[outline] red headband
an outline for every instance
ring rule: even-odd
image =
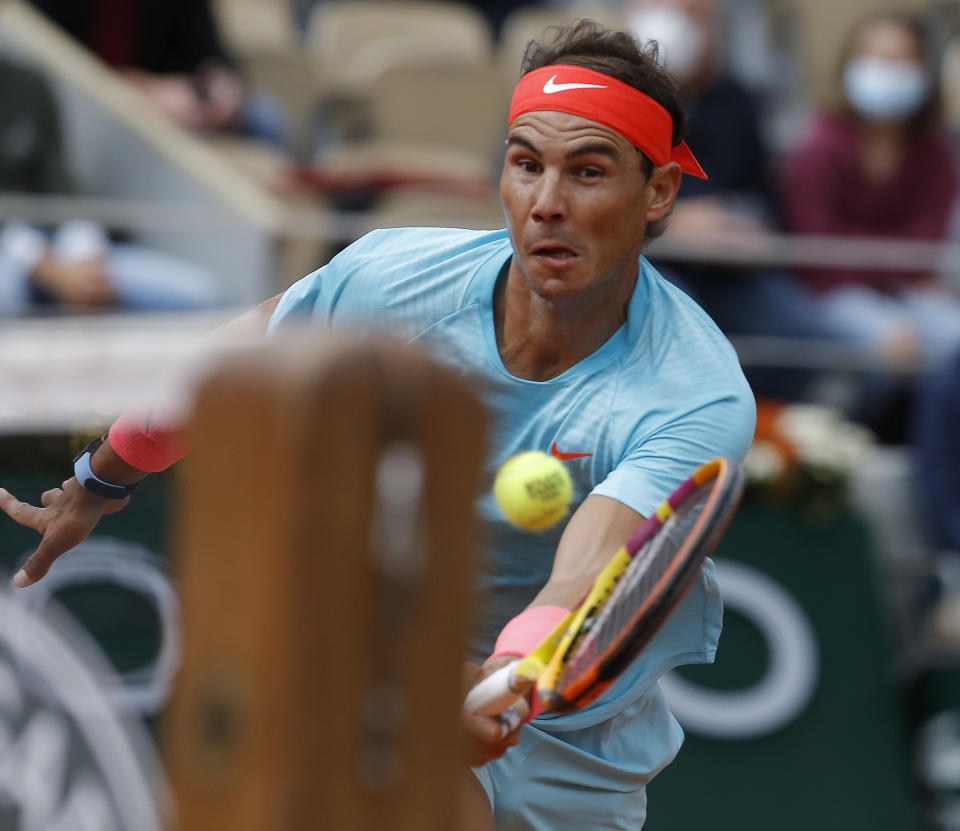
[[[673,122],[670,114],[664,107],[636,88],[603,73],[573,65],[555,64],[539,68],[522,76],[515,89],[510,106],[509,123],[522,114],[534,111],[555,111],[580,116],[612,128],[643,152],[658,166],[674,161],[679,163],[682,171],[704,179],[708,178],[684,141],[672,147]]]

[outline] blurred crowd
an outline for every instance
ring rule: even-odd
[[[278,160],[283,176],[269,184],[279,193],[311,187],[326,205],[377,208],[416,187],[456,199],[465,216],[477,191],[489,201],[502,141],[505,106],[524,44],[549,22],[589,12],[653,42],[676,79],[690,114],[689,144],[711,177],[685,180],[665,240],[675,243],[650,254],[666,277],[695,297],[730,336],[768,336],[830,343],[862,359],[863,371],[842,387],[845,412],[891,443],[913,442],[922,471],[918,479],[932,546],[960,553],[960,277],[922,246],[914,263],[864,267],[848,256],[831,259],[832,238],[937,244],[953,240],[957,184],[957,136],[946,114],[960,102],[947,100],[960,86],[949,4],[910,4],[902,10],[867,12],[845,31],[827,95],[806,95],[798,79],[808,74],[794,43],[761,23],[774,5],[757,0],[613,0],[588,4],[565,2],[383,3],[364,13],[365,3],[315,0],[28,0],[35,7],[187,132],[203,140],[222,135],[253,143]],[[225,276],[183,257],[148,247],[83,218],[47,224],[22,221],[6,212],[0,235],[0,315],[99,309],[204,309],[223,301]],[[50,80],[39,67],[0,56],[0,189],[7,194],[57,195],[71,193],[63,127]],[[809,264],[691,259],[676,255],[686,240],[748,241],[787,234],[814,235],[823,242]],[[794,401],[837,396],[821,366],[793,368],[747,367],[758,394]],[[402,97],[407,88],[429,90],[419,99]],[[376,155],[384,138],[395,138],[395,147]]]

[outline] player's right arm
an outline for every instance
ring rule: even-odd
[[[13,578],[18,588],[30,585],[44,576],[57,558],[83,541],[96,526],[103,515],[116,512],[125,507],[129,500],[104,497],[84,489],[73,476],[59,486],[42,493],[40,507],[19,501],[14,495],[0,487],[0,509],[18,524],[31,528],[42,535],[41,543]],[[97,478],[115,485],[132,485],[146,477],[149,473],[129,463],[105,440],[90,457],[90,468]],[[283,294],[279,294],[212,332],[209,337],[213,344],[222,338],[231,338],[239,334],[265,335],[269,321]]]

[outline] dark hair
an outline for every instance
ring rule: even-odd
[[[927,19],[921,15],[903,11],[891,10],[870,13],[858,20],[848,33],[843,45],[837,67],[837,77],[842,89],[843,73],[856,48],[857,42],[864,30],[877,23],[889,23],[897,25],[908,31],[916,44],[919,59],[929,84],[929,91],[926,103],[909,119],[908,128],[918,132],[935,127],[942,117],[942,99],[940,85],[939,56],[932,39],[932,30]],[[843,95],[844,105],[848,113],[853,111]]]
[[[546,31],[549,39],[543,42],[531,41],[527,44],[522,61],[522,74],[553,64],[569,64],[601,72],[633,86],[657,102],[667,110],[673,121],[672,145],[677,146],[686,136],[686,116],[680,104],[678,87],[661,62],[656,41],[641,47],[633,36],[624,32],[608,29],[591,20],[583,19],[564,27],[552,27]],[[649,241],[661,235],[666,227],[665,218],[648,224],[644,241]],[[655,164],[640,150],[643,174],[649,178]]]

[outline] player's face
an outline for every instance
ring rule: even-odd
[[[570,298],[603,286],[633,288],[647,223],[667,215],[679,184],[679,167],[673,163],[656,168],[649,178],[644,175],[640,154],[633,145],[613,129],[578,116],[548,111],[520,115],[511,125],[501,182],[501,196],[514,249],[514,267],[519,267],[534,292],[548,299]]]

